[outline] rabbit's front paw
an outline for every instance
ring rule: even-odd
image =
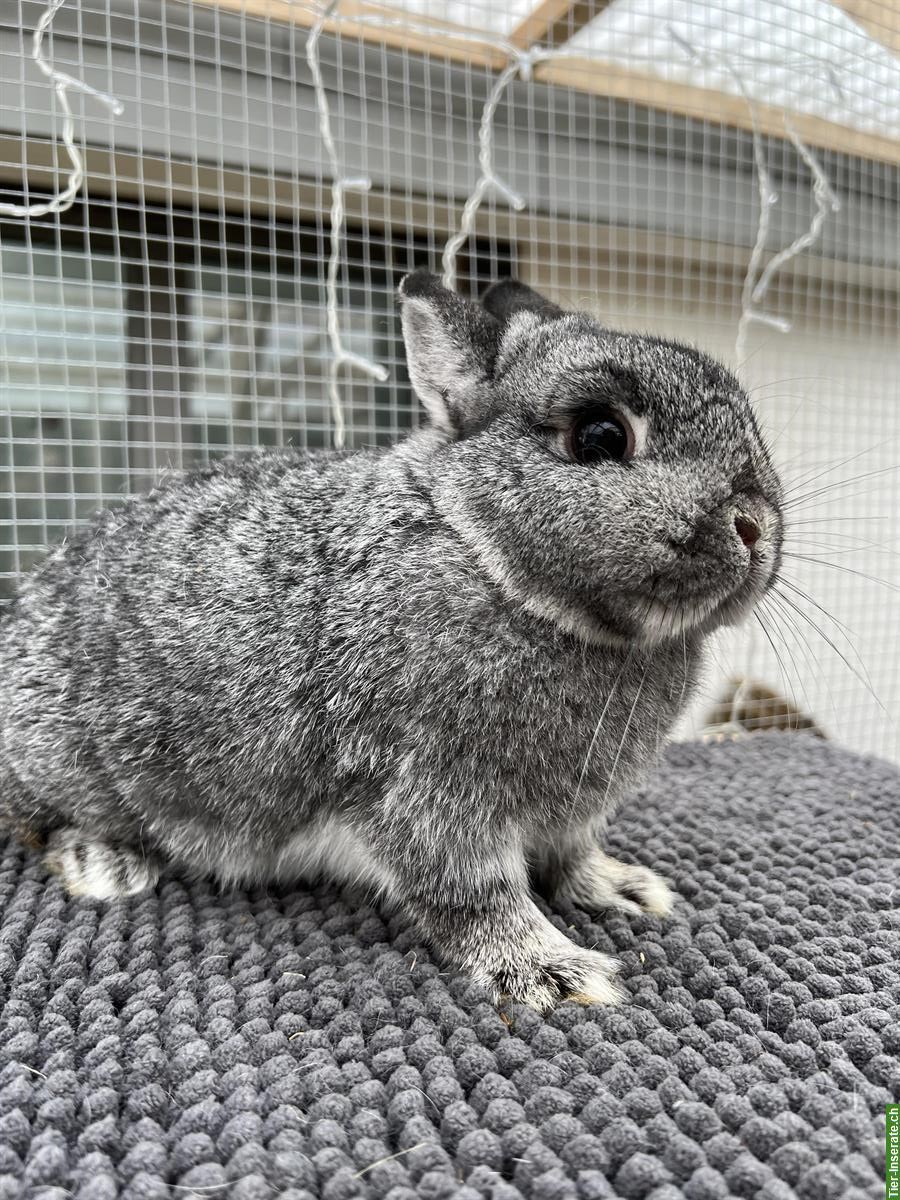
[[[578,904],[589,910],[612,908],[635,915],[644,912],[666,917],[671,913],[674,899],[670,888],[663,878],[647,867],[624,863],[595,849],[567,874],[567,878],[560,882],[559,891],[563,892]]]
[[[490,983],[497,999],[517,1001],[543,1013],[568,1000],[583,1004],[616,1004],[625,999],[627,994],[616,978],[619,967],[618,961],[599,952],[584,950],[570,944],[569,949],[562,952],[556,949],[530,967],[511,966],[494,974]]]
[[[60,875],[68,892],[72,895],[106,900],[134,895],[153,887],[159,878],[159,867],[154,859],[146,857],[127,847],[113,845],[96,839],[74,827],[53,831],[49,836],[44,862],[49,869]]]

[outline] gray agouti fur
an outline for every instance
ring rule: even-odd
[[[691,691],[709,631],[743,616],[771,584],[780,561],[781,490],[744,393],[733,375],[694,349],[656,338],[611,332],[586,315],[565,313],[514,281],[496,284],[477,305],[443,289],[435,277],[415,272],[400,287],[410,377],[430,423],[387,451],[340,454],[263,453],[190,472],[101,515],[27,577],[0,629],[0,819],[45,847],[46,860],[74,894],[113,898],[153,887],[162,861],[227,881],[257,883],[315,875],[364,884],[405,908],[437,950],[491,990],[543,1009],[566,997],[613,1003],[620,995],[613,959],[570,943],[538,910],[530,888],[559,891],[586,907],[667,913],[672,895],[658,875],[604,856],[596,841],[610,812],[651,765]]]

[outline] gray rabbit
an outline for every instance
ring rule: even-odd
[[[614,959],[574,945],[541,914],[530,888],[565,894],[586,908],[667,914],[672,893],[654,871],[608,858],[597,845],[606,819],[652,764],[695,683],[707,634],[745,615],[773,582],[782,549],[781,489],[745,396],[735,377],[704,355],[677,343],[607,330],[586,315],[564,312],[513,280],[495,284],[478,305],[445,290],[434,276],[416,272],[400,284],[409,375],[431,421],[389,451],[340,454],[264,453],[187,473],[99,517],[25,579],[0,634],[0,814],[4,824],[40,846],[73,895],[129,896],[155,885],[162,862],[247,885],[317,875],[364,885],[405,908],[437,950],[490,990],[543,1010],[560,1001],[614,1002],[621,997]]]

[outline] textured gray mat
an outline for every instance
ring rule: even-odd
[[[620,955],[633,1003],[615,1011],[564,1006],[548,1020],[520,1011],[508,1026],[470,984],[440,970],[403,924],[322,889],[227,895],[170,877],[150,897],[113,905],[67,900],[30,854],[11,844],[1,863],[0,1197],[289,1197],[495,1197],[676,1200],[875,1198],[883,1194],[883,1105],[900,1095],[900,920],[892,890],[896,879],[900,776],[886,764],[856,758],[810,738],[771,734],[741,744],[673,746],[662,776],[616,820],[611,847],[666,872],[680,895],[674,918],[594,921],[581,911],[559,909],[555,917],[577,939]]]

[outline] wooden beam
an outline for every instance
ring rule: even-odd
[[[753,123],[747,102],[740,96],[687,84],[673,82],[612,63],[566,56],[538,65],[534,72],[537,80],[596,95],[617,98],[650,108],[752,132]],[[896,165],[900,163],[900,140],[812,116],[757,102],[754,106],[758,127],[765,134],[784,139],[786,135],[785,122],[789,121],[801,139],[811,146]]]
[[[566,55],[536,66],[535,79],[591,94],[629,101],[642,106],[744,130],[753,130],[748,104],[738,95],[665,80],[661,77],[612,63]],[[427,16],[404,15],[397,6],[377,0],[340,0],[334,18],[324,26],[329,32],[359,38],[370,43],[499,70],[509,61],[497,45],[496,35],[483,30],[472,30]],[[811,146],[895,165],[900,164],[900,140],[766,104],[755,104],[759,128],[768,135],[785,138],[785,119],[789,120],[802,139]],[[522,46],[546,43],[563,24],[570,31],[578,13],[590,7],[594,16],[612,0],[543,0],[512,34]],[[319,14],[312,2],[296,3],[292,0],[178,0],[247,17],[311,28]],[[862,23],[865,10],[883,37],[890,31],[890,14],[897,14],[899,43],[900,39],[900,0],[831,0]]]
[[[469,29],[431,17],[405,13],[398,7],[372,0],[339,0],[333,17],[324,24],[325,31],[347,37],[356,37],[375,44],[499,70],[505,66],[508,58],[496,45],[496,35],[489,32]],[[314,3],[295,3],[291,0],[179,0],[180,3],[222,11],[252,19],[310,28],[319,20],[319,10]]]
[[[527,49],[535,45],[557,47],[566,43],[578,32],[609,6],[612,0],[541,0],[513,31],[508,40],[520,49]]]
[[[831,0],[832,4],[844,12],[874,40],[896,55],[900,56],[900,3],[896,0]]]

